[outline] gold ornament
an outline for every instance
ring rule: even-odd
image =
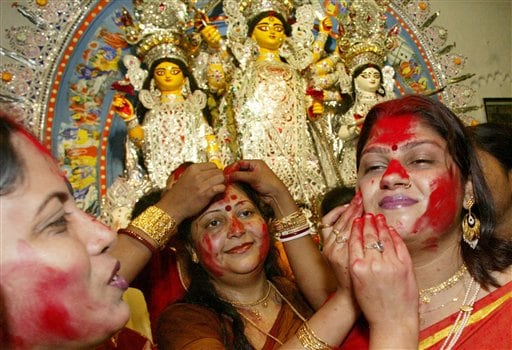
[[[467,203],[468,213],[464,217],[462,223],[463,239],[471,248],[475,249],[479,239],[480,235],[480,220],[473,214],[471,210],[474,204],[474,199],[472,196]]]

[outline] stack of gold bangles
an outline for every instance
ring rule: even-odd
[[[274,233],[275,238],[283,242],[299,238],[309,234],[309,224],[305,215],[301,210],[297,210],[291,214],[280,219],[276,219],[272,220],[271,226]]]
[[[334,348],[323,341],[324,340],[319,339],[306,322],[304,322],[297,332],[296,335],[300,342],[303,347],[308,350],[331,350]]]

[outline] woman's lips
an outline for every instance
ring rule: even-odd
[[[379,203],[379,207],[380,207],[384,209],[397,209],[405,207],[411,206],[417,203],[418,201],[411,198],[407,196],[402,195],[398,194],[400,195],[388,196],[384,197]]]
[[[252,247],[253,243],[254,242],[249,242],[242,244],[232,248],[226,251],[227,254],[240,254],[245,252]]]
[[[120,268],[120,263],[121,262],[117,261],[108,284],[111,286],[118,288],[124,291],[128,289],[129,285],[127,281],[122,277],[117,274]]]

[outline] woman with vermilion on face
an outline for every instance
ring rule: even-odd
[[[121,298],[128,285],[127,281],[118,275],[121,263],[108,253],[116,241],[116,234],[78,208],[63,176],[53,158],[34,137],[1,113],[0,118],[0,224],[1,228],[0,263],[0,287],[7,323],[3,323],[1,348],[28,349],[79,349],[92,348],[103,341],[127,322],[129,315],[129,307]]]
[[[385,217],[387,223],[401,235],[411,255],[420,293],[420,348],[467,349],[512,348],[512,243],[497,236],[494,230],[494,206],[477,159],[477,155],[462,123],[450,110],[439,102],[418,96],[409,96],[375,106],[369,113],[361,132],[357,150],[358,186],[361,192],[365,212]],[[360,349],[369,346],[364,324],[360,322],[341,348],[346,349]],[[387,243],[382,241],[384,247],[381,264],[377,261],[367,273],[379,279],[379,265],[384,266]],[[403,297],[390,289],[380,291],[399,301]],[[369,323],[377,314],[365,313]],[[358,299],[362,306],[369,301]],[[354,226],[360,225],[356,219]]]

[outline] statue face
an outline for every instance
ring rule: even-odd
[[[283,23],[276,17],[270,16],[262,19],[258,22],[254,29],[251,37],[255,40],[259,47],[264,48],[270,50],[277,50],[281,46],[283,42],[286,37],[285,30]]]
[[[181,89],[184,84],[185,80],[184,74],[178,65],[174,63],[170,62],[163,62],[158,64],[154,71],[153,75],[156,85],[160,91],[165,92],[169,92],[174,91],[181,92]]]
[[[378,70],[372,67],[368,67],[361,72],[355,79],[355,84],[356,88],[360,91],[369,92],[376,92],[379,88],[381,80],[381,75]]]

